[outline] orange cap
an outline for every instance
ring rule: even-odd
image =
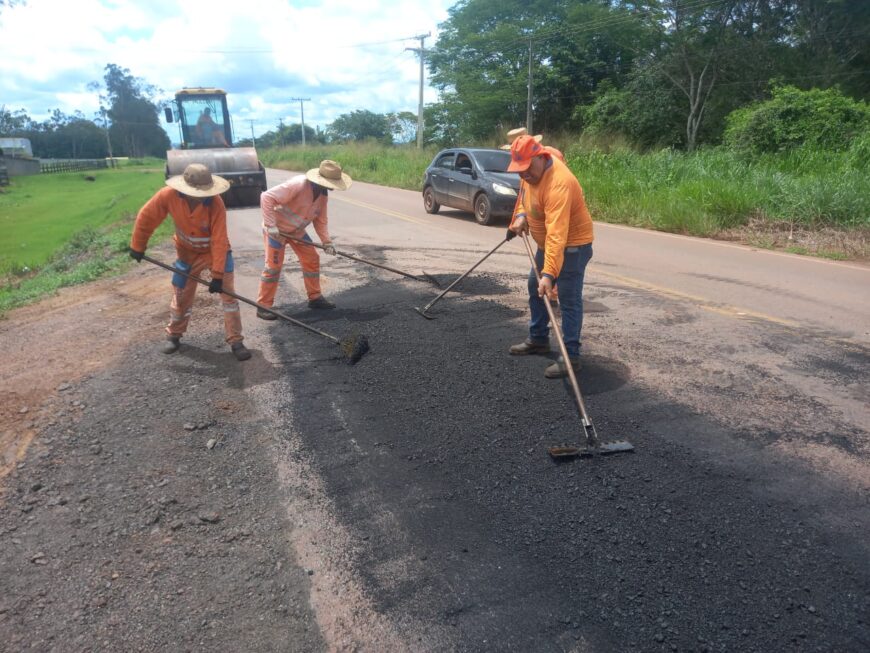
[[[544,155],[549,157],[550,155],[538,141],[533,136],[523,135],[516,139],[511,146],[511,162],[506,170],[509,172],[521,172],[527,170],[532,160],[535,156]]]

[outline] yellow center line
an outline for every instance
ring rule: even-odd
[[[354,200],[343,197],[332,197],[338,201],[350,204],[371,210],[412,223],[433,227],[431,223],[409,215],[395,211],[385,209],[381,206],[371,204],[357,200]]]
[[[640,280],[595,269],[593,273],[619,282],[630,287],[646,290],[677,299],[691,302],[701,308],[724,316],[742,318],[747,317],[765,321],[792,328],[797,328],[802,325],[794,321],[780,318],[748,309],[734,306],[720,304],[706,298],[686,293]]]

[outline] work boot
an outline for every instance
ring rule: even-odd
[[[277,316],[260,308],[257,308],[256,315],[258,318],[269,321],[273,321],[277,319]]]
[[[560,355],[556,362],[553,363],[546,368],[544,374],[546,378],[553,379],[562,378],[568,376],[567,366],[565,366],[563,357]],[[581,367],[580,356],[575,357],[569,357],[572,367],[575,373],[580,371]]]
[[[180,337],[171,336],[167,338],[167,339],[161,349],[162,353],[167,354],[172,354],[179,350],[180,344]]]
[[[545,343],[534,343],[529,340],[527,340],[522,343],[510,347],[509,351],[511,355],[522,355],[545,354],[550,352],[550,346],[549,342]]]
[[[242,342],[236,342],[231,344],[231,349],[233,354],[238,361],[242,361],[247,360],[251,358],[251,353],[245,346]]]
[[[326,300],[322,295],[312,300],[308,300],[308,307],[314,309],[334,309],[336,305]]]

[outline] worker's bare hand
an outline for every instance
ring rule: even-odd
[[[553,288],[553,280],[548,276],[542,276],[539,282],[538,287],[538,293],[540,297],[544,297],[549,295]]]

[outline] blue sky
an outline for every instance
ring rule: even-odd
[[[43,120],[55,107],[69,114],[78,109],[91,119],[99,107],[96,93],[87,89],[88,82],[102,81],[105,65],[113,62],[164,91],[165,99],[184,86],[211,86],[225,89],[238,135],[250,136],[252,120],[255,136],[275,128],[280,119],[287,124],[300,122],[299,103],[289,100],[295,97],[311,98],[304,106],[306,125],[323,127],[340,115],[360,108],[376,112],[417,111],[419,84],[419,62],[415,54],[404,49],[420,45],[407,37],[432,32],[425,45],[434,45],[439,24],[447,19],[447,9],[458,0],[250,0],[246,2],[187,0],[28,0],[0,11],[0,104],[10,110],[25,109],[32,118]],[[426,85],[425,102],[436,101],[437,92]],[[175,127],[164,125],[172,138],[178,138]]]

